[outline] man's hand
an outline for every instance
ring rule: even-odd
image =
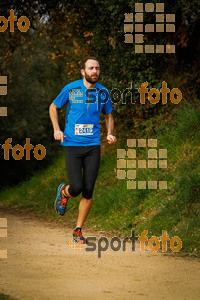
[[[115,136],[111,134],[108,134],[107,136],[107,140],[109,144],[114,144],[117,140]]]
[[[54,139],[57,140],[61,140],[59,141],[63,142],[63,138],[67,137],[65,136],[64,136],[63,132],[59,130],[58,130],[54,132]]]

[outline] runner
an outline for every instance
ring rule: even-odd
[[[57,195],[55,202],[55,209],[58,215],[62,216],[65,214],[67,202],[70,197],[77,197],[82,191],[82,196],[79,205],[77,224],[73,234],[74,242],[86,243],[86,239],[82,235],[82,228],[89,212],[91,208],[93,191],[99,168],[100,162],[100,127],[99,123],[101,110],[105,115],[107,131],[107,140],[109,144],[113,144],[117,141],[113,134],[114,122],[111,112],[113,108],[108,90],[103,86],[97,82],[100,74],[100,67],[98,59],[94,57],[86,57],[81,62],[80,69],[83,79],[78,80],[68,84],[64,87],[60,93],[50,106],[49,111],[50,116],[54,131],[54,138],[61,141],[61,145],[65,146],[65,159],[69,185],[62,183],[59,185]],[[60,129],[58,119],[58,110],[67,103],[64,134]]]

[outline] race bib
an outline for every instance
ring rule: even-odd
[[[93,128],[94,124],[75,124],[75,135],[93,135]]]

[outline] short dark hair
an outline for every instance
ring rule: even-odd
[[[96,60],[99,64],[100,66],[100,63],[98,59],[95,57],[89,56],[87,57],[86,57],[83,59],[82,60],[80,63],[80,69],[84,69],[85,71],[85,65],[87,61],[87,60],[92,59],[92,60]]]

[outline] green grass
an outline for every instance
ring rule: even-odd
[[[180,104],[179,108],[174,110],[169,114],[163,113],[147,123],[142,132],[136,131],[135,136],[123,135],[121,139],[118,132],[118,143],[112,146],[107,145],[101,161],[101,165],[95,187],[93,205],[85,225],[98,229],[108,230],[121,235],[130,235],[132,228],[139,234],[146,228],[149,232],[148,237],[153,235],[160,236],[163,230],[167,230],[170,237],[179,236],[183,244],[183,251],[194,253],[200,251],[199,237],[200,233],[200,210],[199,206],[200,194],[200,110],[198,106]],[[50,167],[45,170],[34,175],[30,180],[12,188],[0,192],[0,200],[5,205],[11,205],[29,212],[34,211],[46,218],[55,218],[61,222],[69,219],[71,224],[75,224],[80,196],[69,200],[66,218],[60,218],[56,216],[53,207],[58,185],[67,181],[64,158],[64,153],[61,151]],[[168,169],[137,169],[137,180],[168,180],[168,190],[128,190],[126,180],[118,180],[116,175],[117,157],[117,148],[126,148],[126,137],[131,138],[158,138],[158,149],[168,149]],[[137,149],[137,158],[142,159],[147,159],[147,149]]]

